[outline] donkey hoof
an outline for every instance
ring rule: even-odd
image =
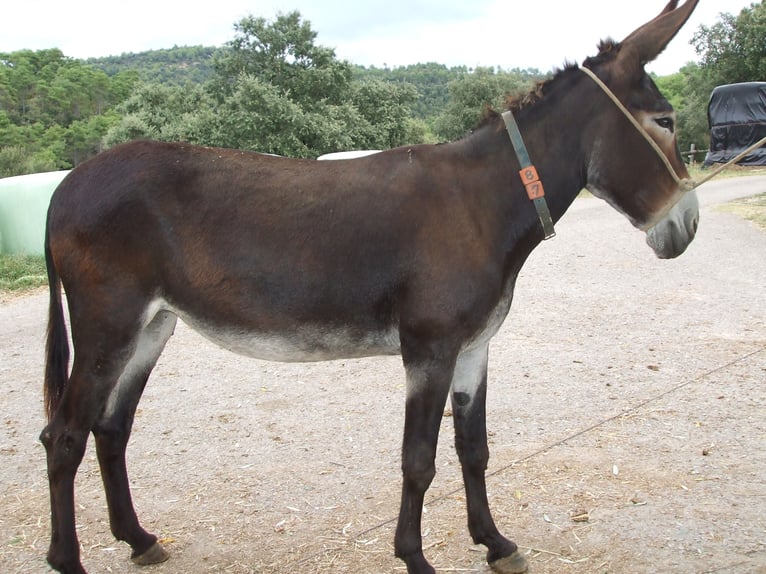
[[[517,551],[508,556],[490,563],[490,567],[496,572],[503,574],[522,574],[528,571],[528,565],[526,559]]]
[[[131,556],[131,560],[135,565],[143,566],[161,563],[169,559],[170,555],[159,543],[155,543],[143,554]]]

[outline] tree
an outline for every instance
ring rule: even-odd
[[[295,11],[286,14],[279,14],[273,22],[251,16],[243,19],[234,26],[237,34],[233,40],[227,43],[227,49],[219,51],[214,59],[214,67],[218,80],[217,84],[225,93],[231,93],[238,78],[243,75],[252,76],[275,87],[294,102],[302,102],[309,108],[313,102],[325,101],[334,104],[345,101],[351,81],[351,66],[347,62],[337,60],[333,49],[315,45],[316,34],[308,23],[302,20],[299,12]]]
[[[355,66],[353,70],[353,76],[355,80],[366,80],[373,79],[396,84],[407,84],[413,86],[417,93],[417,99],[411,107],[411,113],[415,118],[423,120],[431,119],[442,111],[449,102],[449,92],[443,88],[451,81],[468,73],[468,69],[464,66],[449,68],[442,64],[431,62],[396,67],[392,69],[383,68]]]
[[[704,150],[708,148],[709,142],[709,129],[707,115],[707,107],[711,91],[715,87],[715,83],[705,69],[697,64],[691,63],[683,67],[679,73],[683,80],[683,88],[681,102],[673,104],[677,114],[679,148],[684,152],[688,151],[693,144],[697,150]],[[698,161],[704,158],[698,155],[693,159]]]
[[[742,10],[737,17],[727,13],[719,14],[720,21],[710,27],[701,26],[695,34],[692,41],[697,52],[702,58],[701,65],[710,75],[715,85],[753,81],[763,81],[766,77],[766,4],[763,0]]]
[[[58,49],[36,51],[26,50],[0,55],[0,149],[11,148],[4,155],[5,161],[17,161],[17,169],[9,168],[14,175],[36,171],[72,167],[101,150],[101,138],[116,119],[110,112],[116,101],[131,90],[136,78],[135,73],[128,73],[109,78],[104,72],[90,68],[79,61],[68,58]]]
[[[216,114],[212,121],[210,132],[210,144],[216,146],[250,150],[296,157],[307,157],[309,153],[307,146],[298,136],[305,119],[303,110],[288,98],[283,97],[279,90],[271,84],[251,75],[241,75],[233,86],[233,92],[216,106]]]
[[[153,83],[139,85],[130,97],[117,107],[116,111],[121,117],[109,127],[104,137],[104,143],[107,147],[134,139],[156,139],[168,141],[183,141],[199,144],[211,144],[210,129],[206,124],[214,104],[203,86],[190,85],[186,87]]]
[[[463,136],[478,124],[487,106],[495,108],[502,108],[508,95],[517,93],[530,86],[529,78],[517,73],[497,71],[493,68],[479,68],[460,78],[449,83],[450,101],[445,110],[435,121],[434,130],[438,136],[448,140],[453,140]]]
[[[98,58],[90,58],[84,63],[94,69],[103,71],[111,78],[128,73],[136,75],[143,83],[158,83],[184,86],[188,84],[202,84],[211,79],[213,74],[212,61],[213,55],[219,48],[198,46],[176,46],[172,48],[153,50],[137,53],[124,53],[118,56],[110,56]]]
[[[3,80],[5,90],[8,96],[5,110],[13,122],[18,125],[31,123],[31,103],[34,97],[38,83],[38,75],[41,70],[41,62],[46,60],[51,51],[37,53],[30,50],[24,50],[8,54],[0,54],[0,62],[4,69]],[[56,56],[61,57],[62,55],[59,51]]]
[[[216,53],[214,60],[215,77],[203,85],[181,87],[163,84],[144,84],[120,106],[121,121],[110,129],[106,139],[108,146],[138,136],[257,151],[297,157],[313,157],[332,151],[369,148],[385,148],[408,143],[407,138],[423,133],[410,128],[410,106],[418,95],[412,86],[378,81],[353,81],[350,63],[336,59],[333,49],[315,45],[316,34],[296,11],[270,22],[263,18],[247,17],[236,24],[236,37]]]
[[[75,166],[102,151],[104,136],[117,120],[117,116],[113,114],[92,115],[89,118],[73,122],[66,131],[64,138],[65,146],[63,152],[70,164]]]
[[[670,103],[676,111],[682,105],[686,82],[685,76],[680,72],[666,76],[659,77],[653,75],[653,79],[660,91]]]
[[[725,13],[719,14],[719,21],[710,27],[700,26],[694,35],[692,42],[701,62],[687,64],[677,74],[655,79],[659,87],[672,104],[677,113],[679,129],[678,134],[679,146],[684,153],[694,144],[697,149],[704,150],[709,146],[709,130],[707,114],[707,106],[711,92],[718,85],[751,81],[761,81],[766,77],[766,4],[762,1],[746,8],[737,16]]]
[[[332,49],[315,45],[316,34],[297,12],[279,15],[273,22],[260,18],[246,17],[236,25],[237,36],[215,58],[216,77],[209,85],[209,92],[216,100],[217,113],[211,116],[215,144],[301,157],[312,157],[339,150],[374,148],[383,149],[408,143],[407,138],[418,132],[409,129],[410,107],[418,95],[412,86],[378,81],[356,81],[352,79],[352,67],[348,62],[338,60]]]
[[[368,134],[358,133],[356,146],[371,149],[386,149],[407,143],[413,143],[414,131],[411,126],[411,107],[417,98],[417,91],[411,84],[401,82],[397,83],[374,79],[353,82],[350,97],[350,101],[369,127]]]

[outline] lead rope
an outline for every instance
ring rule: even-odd
[[[759,141],[748,148],[739,154],[734,158],[725,164],[718,167],[700,181],[694,181],[696,188],[710,180],[732,165],[738,162],[753,151],[765,145],[766,145],[766,136]]]
[[[766,136],[757,142],[728,162],[717,168],[700,181],[696,181],[689,178],[680,179],[678,175],[665,154],[644,128],[600,78],[598,78],[594,72],[588,68],[581,66],[580,69],[594,81],[615,104],[655,151],[666,167],[671,176],[683,192],[688,192],[693,190],[710,180],[732,165],[736,163],[753,151],[766,143]]]

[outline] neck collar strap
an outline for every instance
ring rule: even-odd
[[[553,223],[545,197],[543,185],[535,167],[532,163],[525,145],[517,123],[511,111],[507,110],[502,115],[505,125],[521,167],[519,174],[527,192],[528,198],[532,200],[544,231],[544,240],[550,239],[556,235]]]

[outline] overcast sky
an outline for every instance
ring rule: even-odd
[[[544,72],[570,61],[582,62],[585,57],[595,54],[598,41],[609,36],[620,41],[634,29],[660,13],[666,0],[631,2],[608,0],[539,0],[528,2],[505,0],[218,0],[200,3],[189,0],[133,0],[116,4],[99,0],[5,0],[0,15],[0,53],[24,49],[60,48],[66,56],[77,58],[97,57],[186,45],[221,46],[234,37],[234,23],[251,14],[272,19],[280,12],[298,10],[318,34],[317,43],[335,49],[337,57],[365,66],[394,66],[428,62],[470,66],[499,66],[503,68],[537,68]],[[713,26],[722,11],[736,15],[752,3],[747,0],[701,0],[691,19],[662,56],[647,68],[663,76],[678,71],[685,63],[699,59],[688,42],[700,25]]]

